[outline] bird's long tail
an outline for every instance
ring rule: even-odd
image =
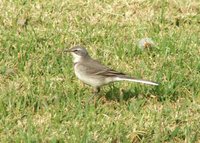
[[[116,79],[114,80],[119,81],[128,81],[142,83],[152,85],[158,86],[159,84],[155,82],[144,80],[140,79],[136,79],[129,77],[116,77]]]

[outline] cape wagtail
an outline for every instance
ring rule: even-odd
[[[92,59],[85,48],[81,46],[74,46],[73,48],[64,50],[65,52],[69,52],[72,54],[73,58],[74,67],[75,75],[83,82],[93,87],[94,88],[94,92],[97,93],[100,91],[100,87],[109,83],[117,81],[126,81],[137,82],[152,85],[158,85],[158,83],[150,81],[139,79],[134,78],[127,75],[121,72],[118,72],[101,64],[101,63],[96,60]]]

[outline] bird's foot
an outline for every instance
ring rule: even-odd
[[[95,87],[97,88],[94,88],[92,93],[95,95],[96,95],[100,92],[100,88],[99,87]]]

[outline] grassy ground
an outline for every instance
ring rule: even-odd
[[[3,0],[0,4],[0,142],[67,142],[71,143],[80,142],[97,143],[110,142],[114,143],[121,142],[179,142],[191,143],[200,142],[200,48],[200,0],[181,0],[177,2],[173,0],[138,0],[132,1],[128,0],[116,1],[86,1],[82,0],[72,1],[59,0],[47,1],[19,1],[11,2]],[[84,85],[74,76],[71,56],[61,52],[64,48],[68,48],[78,44],[84,45],[94,58],[101,60],[104,64],[134,76],[160,82],[161,86],[155,87],[127,82],[116,83],[104,87],[95,103],[91,98],[92,94],[90,88]],[[156,49],[142,51],[137,47],[138,40],[145,37],[150,37],[156,42]]]

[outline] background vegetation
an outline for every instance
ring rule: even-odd
[[[199,0],[124,0],[110,0],[106,1],[78,0],[27,1],[25,0],[11,1],[1,0],[0,5],[0,142],[95,142],[111,142],[115,143],[120,142],[189,142],[200,142],[200,56],[200,4]],[[90,88],[81,83],[74,75],[71,56],[63,53],[62,50],[78,44],[84,45],[93,57],[100,60],[105,64],[136,77],[157,81],[162,85],[155,87],[127,82],[116,83],[104,87],[98,97],[91,99],[92,94]],[[157,45],[151,50],[140,50],[137,44],[139,39],[150,36]]]

